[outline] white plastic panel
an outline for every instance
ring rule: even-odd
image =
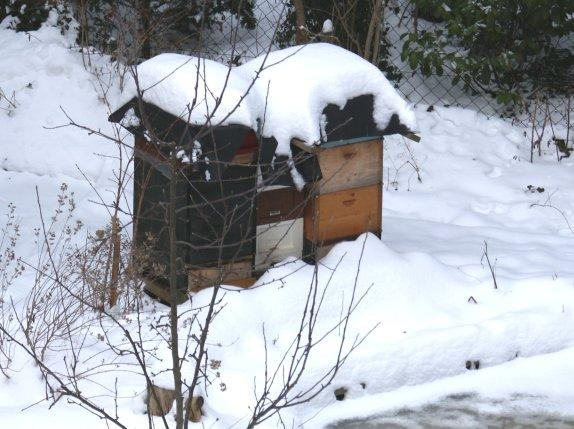
[[[274,263],[279,262],[290,256],[301,258],[303,246],[303,218],[298,218],[277,223],[257,226],[256,252],[255,263],[257,269],[265,268]]]

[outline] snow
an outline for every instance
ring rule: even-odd
[[[478,415],[488,413],[496,413],[504,416],[523,415],[539,415],[543,417],[572,416],[574,396],[569,384],[564,381],[574,373],[574,346],[557,352],[535,356],[530,358],[518,358],[507,363],[479,371],[469,371],[461,375],[450,377],[416,386],[406,386],[393,391],[346,401],[330,407],[313,422],[318,427],[323,427],[337,420],[371,419],[375,422],[379,421],[376,416],[389,415],[394,416],[402,410],[416,410],[429,404],[439,408],[447,399],[466,396],[468,400],[457,403],[459,411],[463,405]],[[440,426],[457,427],[484,427],[484,425],[453,425],[456,414],[451,411],[448,424],[444,421],[434,422]],[[418,414],[419,422],[430,415]],[[500,426],[509,427],[507,422],[502,421]],[[410,427],[421,427],[410,421]],[[406,422],[395,419],[394,424]],[[546,423],[545,427],[554,427]],[[404,413],[408,417],[415,417]],[[544,424],[544,420],[539,423]]]
[[[375,66],[345,49],[327,43],[318,43],[273,51],[234,69],[210,60],[177,54],[161,54],[138,65],[135,74],[144,100],[190,123],[201,125],[208,120],[213,124],[241,124],[258,130],[257,119],[262,121],[262,132],[265,137],[274,137],[278,140],[277,155],[290,155],[290,145],[292,138],[298,138],[310,145],[319,144],[321,140],[321,128],[325,126],[322,111],[329,104],[335,104],[343,108],[348,100],[366,94],[374,94],[374,107],[373,118],[379,129],[384,130],[393,114],[398,114],[400,121],[411,130],[417,130],[416,120],[412,110]],[[123,106],[138,94],[135,77],[130,76],[116,108]]]
[[[119,108],[141,93],[144,100],[179,118],[192,124],[202,125],[208,122],[214,125],[241,124],[256,129],[256,118],[252,114],[247,102],[241,100],[248,94],[249,84],[236,74],[231,68],[212,60],[177,54],[160,54],[138,65],[133,74],[129,75],[126,85],[116,107]]]
[[[321,140],[320,128],[322,111],[329,104],[335,104],[343,108],[347,101],[361,95],[372,94],[375,100],[373,118],[379,129],[384,130],[393,114],[397,113],[401,122],[413,131],[417,130],[416,118],[413,111],[376,67],[358,56],[342,48],[326,43],[315,43],[275,51],[246,63],[236,69],[249,81],[257,77],[254,84],[255,91],[253,104],[258,103],[259,117],[263,118],[263,128],[262,132],[265,137],[275,137],[278,142],[277,154],[290,155],[290,140],[296,137],[310,145],[319,144]]]
[[[138,116],[137,116],[133,107],[131,107],[125,114],[121,121],[120,120],[120,125],[127,129],[140,127],[141,123],[141,122]]]
[[[105,109],[95,90],[95,79],[85,71],[80,55],[74,56],[74,61],[68,61],[71,55],[69,41],[61,36],[59,29],[47,26],[29,35],[0,29],[0,51],[2,60],[0,64],[0,89],[9,96],[14,94],[16,106],[8,116],[5,110],[0,110],[0,137],[3,145],[16,144],[18,150],[3,149],[0,158],[0,168],[6,171],[16,171],[55,177],[63,174],[78,179],[83,179],[82,172],[93,181],[100,178],[103,172],[114,165],[109,159],[93,156],[94,152],[107,155],[115,154],[114,147],[99,138],[79,139],[79,135],[86,137],[87,132],[69,127],[48,130],[44,128],[57,127],[69,122],[60,107],[79,123],[111,133],[113,128],[100,114]],[[10,107],[0,98],[0,107],[5,109]],[[39,125],[31,127],[31,121]]]
[[[323,22],[323,23],[321,32],[324,34],[332,33],[333,31],[333,22],[329,19],[328,19]]]
[[[417,127],[423,140],[415,145],[398,136],[385,137],[383,240],[368,234],[336,246],[318,265],[318,284],[322,291],[333,272],[317,327],[319,334],[339,323],[342,308],[350,304],[352,287],[357,278],[356,302],[366,293],[349,322],[349,342],[377,327],[351,355],[330,386],[314,400],[285,412],[282,419],[316,429],[341,419],[367,416],[405,407],[421,406],[446,395],[470,391],[495,400],[511,400],[516,393],[529,395],[521,403],[524,408],[574,415],[569,381],[574,375],[574,236],[566,221],[574,225],[574,161],[567,158],[558,163],[552,148],[543,144],[543,156],[530,163],[526,129],[464,109],[418,107],[414,112],[391,96],[380,102],[405,108],[403,122]],[[116,144],[76,128],[51,128],[68,122],[60,106],[76,120],[107,133],[121,132],[107,122],[109,110],[98,96],[96,78],[84,69],[82,58],[54,28],[46,27],[27,35],[0,28],[0,85],[5,94],[14,94],[18,104],[11,115],[0,112],[0,207],[14,201],[22,227],[17,253],[32,263],[37,256],[34,232],[39,223],[35,191],[37,185],[46,212],[53,212],[60,183],[66,182],[75,194],[77,216],[92,232],[110,220],[97,195],[109,196],[118,155]],[[299,261],[287,260],[267,272],[257,283],[262,286],[243,291],[228,287],[209,338],[209,359],[222,361],[212,383],[201,387],[206,398],[204,425],[209,428],[242,427],[254,402],[253,391],[261,388],[264,362],[263,323],[268,341],[269,365],[276,365],[293,338],[306,293],[313,279],[313,267]],[[136,371],[131,356],[117,356],[99,339],[103,332],[118,348],[127,347],[122,333],[112,323],[95,321],[81,333],[87,348],[79,369],[89,367],[92,356],[114,368],[80,380],[82,390],[114,412],[116,404],[108,392],[118,386],[117,412],[128,427],[146,427],[143,400],[146,380]],[[8,427],[73,428],[79,420],[86,429],[102,427],[102,422],[77,406],[61,401],[49,411],[46,402],[27,408],[45,396],[38,370],[24,354],[16,353],[12,378],[0,382],[1,422]],[[324,74],[307,107],[287,112],[283,106],[274,106],[275,115],[287,114],[292,122],[281,128],[269,109],[265,129],[277,129],[284,138],[293,134],[313,143],[317,137],[302,117],[320,112],[320,103],[341,102],[369,87],[367,70],[358,82],[333,85],[338,71],[323,55],[334,48],[326,46],[317,50],[315,62]],[[287,64],[297,67],[298,54],[264,71],[256,92],[266,91],[265,79],[274,78],[269,89],[288,99],[309,86],[316,69],[289,74]],[[302,386],[308,386],[332,364],[341,331],[337,329],[313,351]],[[148,365],[158,384],[169,385],[169,351],[156,330],[143,330],[147,345],[158,347]],[[9,292],[18,309],[35,276],[27,271]],[[149,305],[142,316],[144,328],[165,315],[165,308]],[[485,240],[496,271],[498,289],[494,289],[490,271],[482,259]],[[48,352],[47,362],[63,370],[65,350]],[[345,401],[336,401],[332,391],[343,386],[349,390]],[[210,300],[209,290],[195,296],[194,305],[198,307]],[[122,321],[135,332],[137,317],[129,313]],[[480,370],[467,371],[465,361],[480,360]],[[271,55],[266,64],[273,64],[288,51]],[[351,57],[342,69],[354,70],[355,60]],[[532,205],[548,203],[548,197],[556,209]],[[527,186],[544,188],[543,192],[531,192]],[[190,328],[182,320],[182,334]],[[417,181],[416,165],[423,182]],[[125,200],[132,200],[129,188]]]
[[[494,290],[486,272],[481,280],[470,278],[455,267],[449,267],[428,254],[417,252],[397,253],[370,234],[352,242],[337,245],[321,263],[318,274],[321,292],[330,279],[328,298],[319,321],[317,337],[338,323],[341,309],[349,304],[352,285],[359,266],[357,296],[366,295],[351,319],[350,331],[354,334],[364,334],[377,323],[381,324],[350,357],[339,373],[333,386],[318,397],[310,410],[300,410],[290,417],[303,420],[325,407],[337,408],[332,392],[342,385],[348,389],[348,399],[354,399],[393,390],[406,385],[415,385],[466,372],[465,360],[479,360],[483,369],[520,357],[561,350],[566,344],[574,344],[574,315],[572,306],[574,291],[571,280],[553,280],[551,276],[512,283],[505,281],[502,290]],[[304,297],[313,276],[313,268],[300,262],[292,262],[271,270],[258,281],[265,287],[242,293],[228,293],[224,302],[226,309],[213,327],[213,341],[226,346],[211,350],[211,357],[222,361],[221,378],[228,387],[225,391],[209,390],[211,412],[223,419],[224,425],[247,415],[255,377],[260,380],[264,366],[261,327],[264,322],[267,337],[277,339],[269,347],[269,360],[275,364],[294,336],[291,321],[295,314],[301,314]],[[312,383],[333,361],[340,337],[335,335],[313,352],[303,386]],[[195,298],[197,307],[209,300],[209,292],[203,292]],[[289,312],[277,312],[276,304],[288,308]],[[343,262],[331,277],[333,270],[342,257]],[[478,304],[468,303],[469,296],[474,296]]]

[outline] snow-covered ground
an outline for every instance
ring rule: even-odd
[[[357,429],[363,427],[375,428],[393,424],[398,428],[446,427],[451,428],[469,427],[473,428],[490,427],[541,427],[554,428],[571,427],[574,423],[574,413],[572,409],[574,394],[566,380],[574,370],[574,348],[568,348],[558,352],[522,359],[517,359],[505,364],[417,386],[410,386],[366,398],[341,403],[339,408],[320,422],[326,424],[336,416],[341,420],[332,427],[339,429]],[[567,424],[560,423],[567,420]]]
[[[337,324],[357,278],[357,298],[366,293],[350,320],[348,339],[377,327],[350,357],[330,387],[311,402],[291,410],[282,417],[310,428],[321,427],[339,419],[358,418],[402,408],[422,406],[444,396],[471,392],[501,400],[519,394],[524,408],[574,415],[568,381],[574,377],[574,231],[574,162],[567,158],[558,163],[552,147],[543,146],[543,156],[529,164],[529,134],[501,120],[485,118],[469,110],[417,107],[416,114],[422,140],[417,145],[395,136],[385,141],[383,239],[364,234],[358,241],[337,245],[318,267],[319,284],[329,288],[318,326],[322,332]],[[16,99],[15,109],[1,99],[0,126],[0,206],[15,203],[22,227],[18,255],[32,261],[36,251],[33,232],[39,224],[35,185],[47,212],[54,210],[60,183],[66,182],[75,194],[77,215],[92,232],[108,221],[107,211],[96,203],[100,195],[108,195],[117,163],[116,145],[76,128],[49,128],[68,122],[59,106],[79,122],[112,134],[94,76],[85,71],[80,54],[71,50],[57,29],[45,28],[29,35],[0,29],[0,89]],[[298,261],[270,270],[259,282],[270,284],[240,293],[229,291],[224,298],[226,306],[213,325],[209,358],[220,361],[218,381],[206,390],[206,427],[242,427],[253,403],[254,378],[262,378],[264,349],[262,334],[263,321],[269,342],[269,362],[276,362],[293,338],[295,325],[314,269]],[[29,407],[44,397],[43,385],[29,359],[19,352],[11,378],[0,382],[0,422],[3,427],[71,427],[100,428],[105,424],[76,406],[60,402],[51,411],[45,402]],[[144,378],[133,373],[117,371],[112,375],[100,374],[88,388],[91,396],[100,394],[102,385],[114,389],[113,377],[118,377],[118,413],[128,427],[144,427],[147,423],[143,404]],[[340,330],[314,350],[302,386],[309,385],[334,361]],[[10,291],[17,303],[30,285],[32,273],[26,273]],[[111,338],[122,336],[109,326],[92,326],[86,337],[95,340],[106,328]],[[495,267],[498,290],[483,256],[486,241],[490,261]],[[348,390],[345,401],[335,401],[333,390],[342,386]],[[210,296],[208,290],[196,296],[195,306],[206,302]],[[167,362],[150,361],[151,371],[164,370]],[[466,370],[467,360],[480,362],[480,370]],[[55,365],[63,358],[55,352],[47,358]],[[162,313],[149,311],[145,317],[152,320]],[[170,356],[165,346],[157,355]],[[96,352],[102,346],[88,340]],[[102,352],[100,359],[116,359]],[[114,411],[114,401],[103,400]]]

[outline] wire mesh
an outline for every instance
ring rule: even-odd
[[[398,1],[385,11],[383,25],[388,30],[382,33],[386,40],[386,60],[397,72],[400,77],[393,80],[395,86],[407,100],[416,105],[458,107],[471,109],[490,117],[502,117],[529,127],[534,120],[538,124],[550,118],[553,123],[568,127],[573,124],[568,123],[570,117],[574,116],[574,103],[570,103],[567,97],[543,97],[548,109],[536,109],[533,101],[526,102],[521,106],[505,106],[500,104],[490,95],[473,95],[463,89],[462,84],[452,84],[453,75],[446,72],[442,75],[425,76],[419,71],[413,71],[401,58],[403,36],[415,30],[415,21],[409,9],[409,2]],[[269,49],[277,48],[274,37],[277,30],[285,21],[289,0],[255,0],[253,4],[255,17],[257,22],[254,29],[247,29],[240,26],[234,18],[229,19],[218,31],[210,31],[204,35],[201,50],[206,57],[220,61],[238,64],[263,54]]]

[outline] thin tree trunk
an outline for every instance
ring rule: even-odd
[[[373,7],[373,12],[370,20],[365,42],[364,54],[364,58],[370,62],[374,63],[374,59],[378,54],[378,50],[379,40],[377,40],[380,35],[380,29],[382,13],[382,0],[375,0]]]
[[[172,366],[176,407],[176,429],[182,429],[184,412],[183,403],[181,370],[179,358],[178,327],[178,311],[177,304],[178,300],[177,277],[176,219],[177,165],[176,145],[173,143],[171,153],[171,177],[169,189],[169,261],[170,297],[171,301],[170,306],[170,328],[171,336],[170,343],[172,355]]]
[[[142,36],[141,57],[145,59],[151,58],[151,23],[150,25],[151,17],[151,11],[150,0],[141,0],[140,5],[140,13],[142,29]]]
[[[118,299],[118,286],[120,266],[120,250],[121,242],[119,234],[119,221],[116,214],[112,219],[111,239],[112,243],[112,257],[111,280],[109,299],[108,303],[110,308],[114,307],[117,303]]]
[[[307,37],[304,31],[306,19],[305,18],[305,8],[302,0],[293,0],[292,3],[295,9],[296,19],[296,44],[303,44],[307,42]]]

